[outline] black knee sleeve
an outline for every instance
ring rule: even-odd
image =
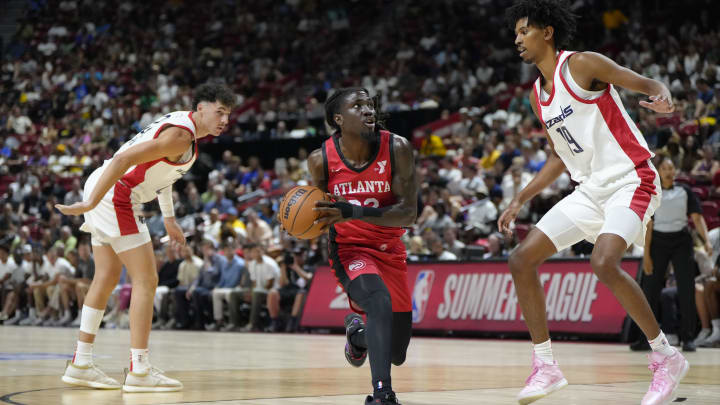
[[[405,362],[407,350],[412,332],[412,312],[393,312],[392,357],[392,364],[399,366]]]

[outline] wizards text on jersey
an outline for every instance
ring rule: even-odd
[[[569,104],[567,107],[562,108],[562,113],[559,115],[550,119],[550,120],[545,121],[546,128],[549,129],[556,124],[564,121],[564,119],[571,115],[573,112],[572,108]]]

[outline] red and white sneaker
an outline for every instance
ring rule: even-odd
[[[669,404],[676,399],[676,390],[680,382],[689,370],[689,363],[678,350],[673,356],[665,356],[656,352],[649,354],[648,357],[650,363],[648,368],[652,371],[653,375],[652,381],[649,389],[641,403],[643,405],[664,405]]]
[[[567,381],[564,377],[556,361],[552,364],[547,364],[537,358],[533,352],[532,363],[532,372],[525,382],[526,385],[522,391],[518,394],[517,399],[520,405],[530,404],[568,385]]]

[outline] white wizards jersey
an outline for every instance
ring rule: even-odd
[[[552,93],[548,95],[541,87],[541,77],[535,82],[534,87],[539,116],[554,144],[555,151],[570,172],[571,178],[592,193],[601,193],[634,183],[650,188],[648,191],[654,191],[655,170],[648,161],[652,155],[642,134],[625,110],[617,92],[610,83],[604,91],[592,92],[584,90],[574,82],[566,62],[574,52],[560,51],[553,78]]]
[[[85,214],[86,222],[85,230],[92,232],[93,228],[99,230],[106,235],[112,237],[137,233],[142,223],[139,211],[142,203],[154,200],[162,192],[169,192],[173,183],[182,177],[191,167],[197,158],[198,152],[196,138],[196,127],[190,111],[177,111],[165,115],[148,126],[120,147],[113,157],[133,146],[153,140],[167,127],[176,126],[188,131],[193,136],[193,144],[182,156],[178,162],[171,162],[166,157],[131,167],[126,172],[106,194],[99,205]],[[101,175],[111,162],[111,158],[89,176],[84,188],[84,200],[88,200],[90,194]]]

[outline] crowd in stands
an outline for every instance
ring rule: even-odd
[[[573,183],[566,173],[520,212],[513,236],[497,232],[496,217],[541,168],[551,150],[529,105],[528,90],[538,73],[532,65],[521,64],[512,44],[514,38],[501,13],[506,2],[499,0],[457,1],[344,2],[291,0],[272,2],[92,1],[29,1],[26,14],[4,52],[0,67],[0,239],[0,279],[3,283],[2,317],[9,323],[72,325],[94,271],[88,236],[78,231],[82,218],[61,216],[52,205],[81,201],[84,178],[126,140],[163,113],[189,108],[192,88],[206,80],[226,81],[238,94],[239,102],[226,135],[237,142],[327,135],[322,119],[324,99],[340,86],[361,85],[380,98],[383,112],[391,114],[419,109],[440,109],[444,130],[427,129],[418,136],[406,133],[417,147],[418,219],[404,237],[410,260],[502,259],[548,209],[572,190]],[[156,327],[220,330],[297,330],[305,293],[315,267],[327,262],[326,236],[305,243],[290,239],[279,227],[274,215],[283,192],[295,185],[309,183],[306,149],[289,158],[277,157],[272,167],[262,167],[259,155],[243,160],[231,148],[218,157],[203,156],[190,174],[174,186],[175,213],[188,238],[188,245],[178,251],[162,243],[165,232],[157,205],[147,204],[144,212],[153,238],[160,281],[156,301]],[[719,33],[711,24],[715,12],[701,0],[689,2],[708,9],[699,20],[687,7],[640,0],[616,6],[606,1],[578,0],[570,4],[582,17],[576,49],[598,50],[624,66],[665,83],[673,92],[678,111],[671,115],[658,115],[639,107],[640,95],[620,90],[624,104],[658,156],[670,156],[680,171],[678,180],[690,184],[703,202],[705,220],[712,229],[719,225],[720,180],[718,106],[720,83]],[[130,286],[124,274],[105,320],[105,326],[126,326]],[[593,246],[582,242],[557,256],[588,255]],[[640,254],[640,246],[632,246],[629,254]]]

